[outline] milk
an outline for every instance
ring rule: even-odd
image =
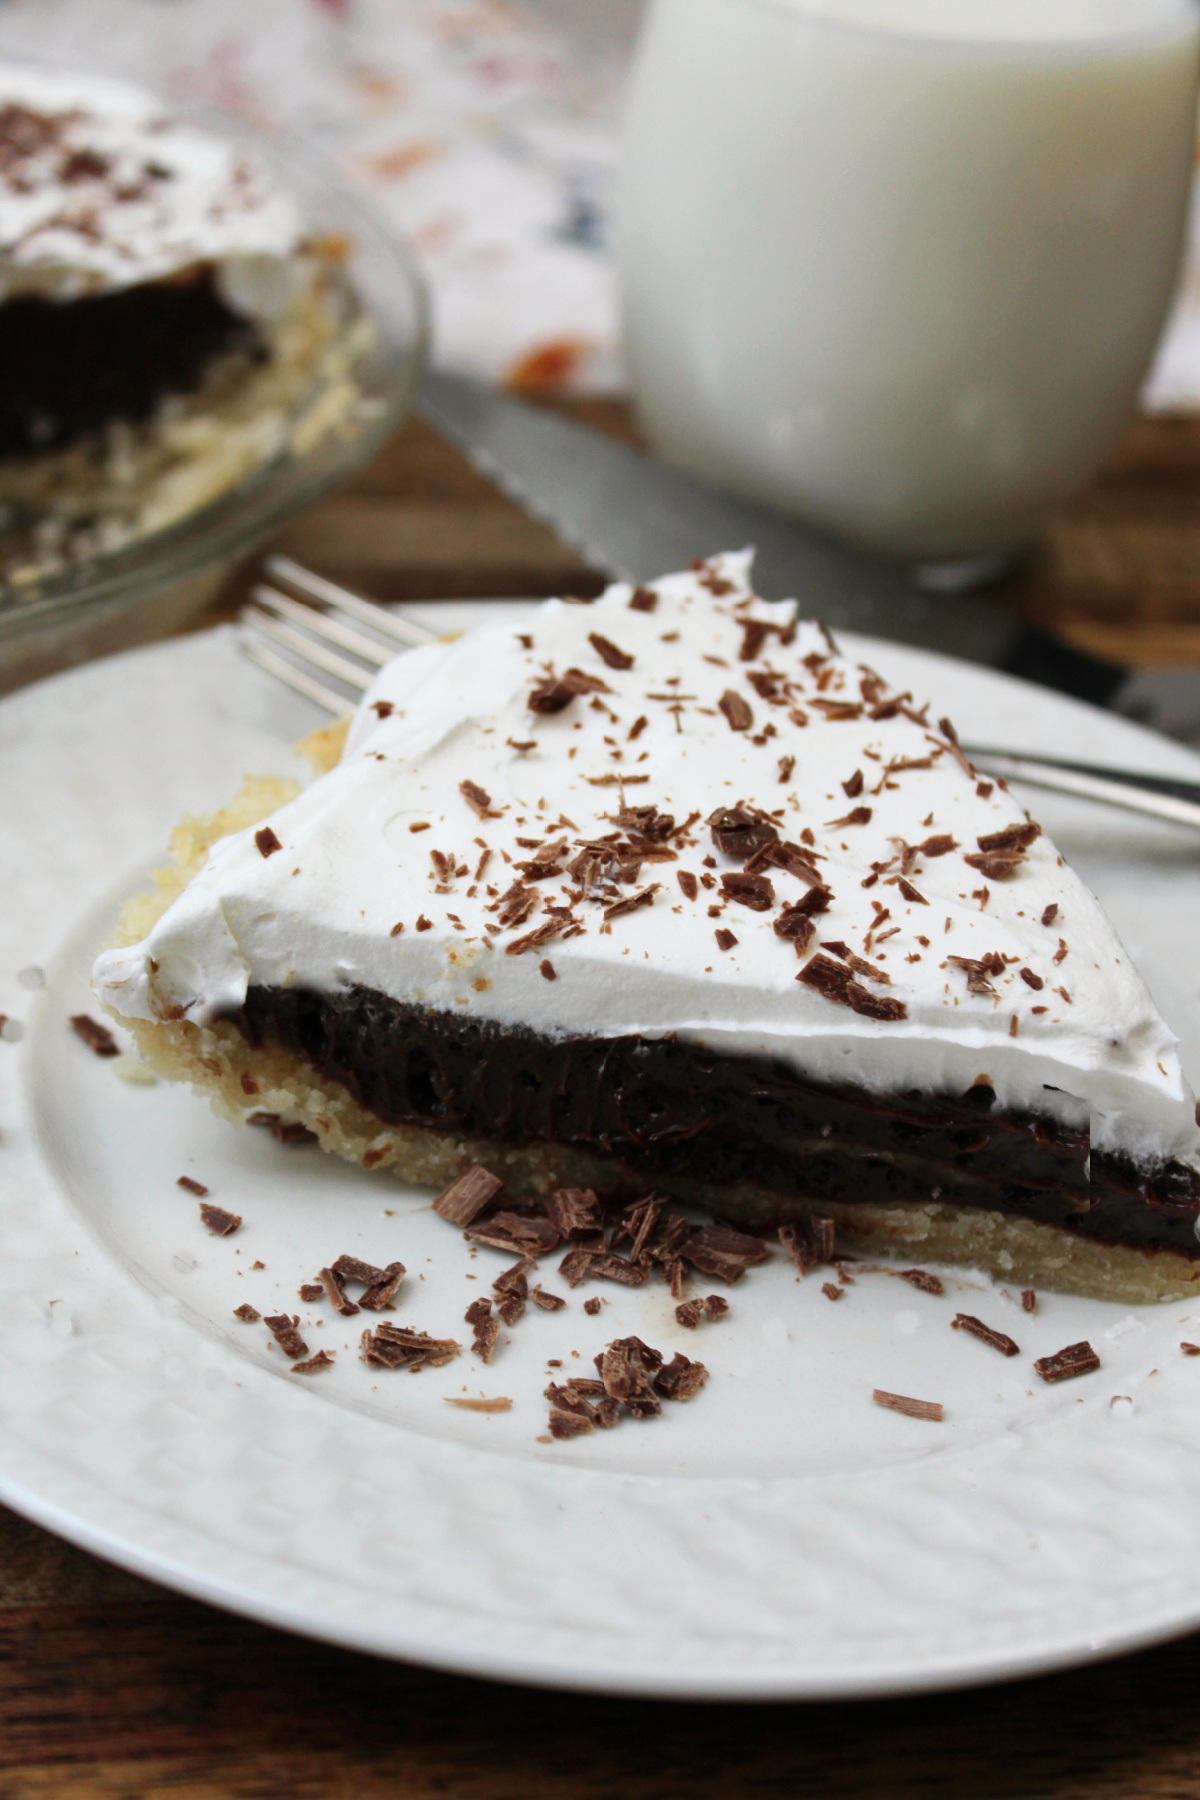
[[[917,561],[985,556],[1023,543],[1096,469],[1130,411],[1165,317],[1178,266],[1193,155],[1200,62],[1200,12],[1193,0],[654,0],[633,69],[626,121],[620,247],[626,341],[638,407],[652,441],[671,461],[863,543]]]

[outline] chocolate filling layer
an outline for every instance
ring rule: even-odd
[[[1170,1248],[1200,1259],[1194,1224],[1200,1208],[1200,1176],[1176,1161],[1149,1170],[1110,1152],[1089,1155],[1089,1137],[1048,1116],[1002,1111],[990,1086],[976,1085],[960,1096],[877,1096],[853,1085],[816,1083],[773,1059],[724,1055],[672,1037],[551,1040],[531,1032],[427,1011],[361,987],[333,997],[306,990],[252,988],[233,1020],[251,1043],[277,1042],[344,1087],[383,1122],[475,1134],[514,1144],[557,1142],[612,1155],[643,1173],[648,1185],[673,1178],[735,1188],[748,1186],[788,1202],[942,1202],[1027,1216],[1106,1242]]]
[[[231,349],[260,354],[255,328],[228,308],[218,295],[211,269],[199,269],[183,279],[143,284],[122,291],[59,301],[24,294],[0,304],[0,457],[59,448],[116,419],[138,422],[148,417],[165,395],[192,392],[215,356]]]

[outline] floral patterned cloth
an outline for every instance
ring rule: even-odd
[[[637,0],[0,0],[0,55],[30,51],[78,67],[105,67],[148,81],[166,95],[207,99],[268,127],[281,125],[309,134],[366,186],[417,251],[435,302],[435,356],[441,364],[514,386],[603,393],[622,389],[610,222],[623,51]],[[1200,206],[1196,207],[1180,296],[1143,397],[1152,410],[1200,409]]]
[[[9,0],[0,2],[0,56],[30,52],[75,67],[100,67],[146,81],[165,95],[215,103],[259,125],[303,131],[367,188],[418,253],[433,292],[435,354],[440,363],[511,385],[602,392],[621,387],[609,225],[620,59],[600,38],[597,54],[573,57],[566,40],[505,0]]]

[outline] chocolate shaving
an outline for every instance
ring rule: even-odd
[[[825,1282],[822,1286],[822,1292],[825,1297],[832,1301],[838,1301],[843,1297],[845,1289],[831,1282]]]
[[[300,1297],[306,1304],[310,1304],[325,1300],[326,1292],[324,1285],[318,1281],[314,1283],[302,1283],[298,1291]]]
[[[696,875],[692,871],[680,870],[676,872],[679,886],[685,897],[690,901],[695,901],[698,894],[698,884]]]
[[[743,696],[731,689],[726,689],[718,702],[718,706],[733,731],[747,731],[753,724],[753,711]]]
[[[384,1271],[348,1253],[339,1256],[332,1265],[333,1272],[342,1280],[353,1280],[368,1285],[384,1279]]]
[[[258,1323],[261,1318],[260,1312],[252,1304],[244,1303],[234,1309],[234,1315],[246,1323]]]
[[[548,677],[534,687],[527,702],[529,710],[539,714],[555,714],[565,709],[577,696],[590,692],[610,693],[611,689],[600,678],[588,675],[578,669],[568,669],[561,678]]]
[[[1024,851],[1004,852],[971,854],[964,856],[964,861],[991,880],[1004,880],[1009,878],[1021,864],[1027,860]]]
[[[1022,1290],[1021,1295],[1022,1310],[1029,1314],[1035,1312],[1037,1300],[1036,1291],[1030,1288]]]
[[[801,904],[793,907],[788,906],[774,919],[773,928],[775,934],[794,943],[797,956],[802,958],[806,954],[816,930],[814,922],[807,914],[808,909]]]
[[[380,1311],[388,1309],[405,1275],[405,1266],[398,1262],[391,1262],[382,1273],[379,1279],[368,1286],[365,1292],[360,1296],[359,1305],[363,1310]]]
[[[1054,923],[1057,917],[1058,911],[1058,907],[1056,903],[1051,903],[1045,908],[1040,921],[1043,926],[1048,927]]]
[[[306,1360],[293,1362],[290,1372],[310,1375],[334,1365],[334,1358],[326,1351],[322,1349]]]
[[[477,1398],[444,1396],[445,1403],[461,1409],[489,1414],[510,1411],[513,1404],[511,1398],[502,1396]]]
[[[658,596],[654,590],[641,586],[636,586],[633,591],[628,602],[629,609],[645,612],[653,612],[657,606]]]
[[[603,917],[606,922],[645,906],[653,904],[653,897],[659,890],[660,884],[655,883],[639,891],[635,894],[615,902],[603,908]]]
[[[496,1305],[497,1313],[504,1324],[510,1327],[516,1324],[526,1311],[526,1299],[516,1294],[509,1294],[498,1299]]]
[[[601,1278],[606,1278],[627,1286],[640,1286],[647,1280],[649,1269],[611,1252],[593,1255],[589,1272]]]
[[[954,1329],[961,1329],[1008,1357],[1019,1354],[1019,1347],[1011,1337],[988,1326],[977,1317],[959,1312],[950,1323]]]
[[[568,1238],[583,1232],[593,1232],[601,1228],[599,1204],[595,1191],[588,1189],[560,1189],[551,1194],[546,1203],[546,1210],[551,1222],[563,1238]]]
[[[597,1297],[594,1297],[585,1301],[583,1307],[584,1312],[591,1316],[596,1316],[600,1313],[602,1306],[601,1300]]]
[[[1000,956],[993,952],[980,959],[972,959],[952,955],[946,959],[949,965],[959,968],[966,974],[969,993],[981,996],[994,996],[996,991],[988,977],[1001,975],[1004,971],[1004,963]]]
[[[1195,1344],[1186,1340],[1181,1342],[1180,1347],[1184,1355],[1191,1356],[1200,1356],[1200,1345]]]
[[[289,1317],[285,1314],[266,1316],[263,1321],[274,1336],[286,1355],[293,1358],[307,1355],[309,1348],[298,1331],[298,1316]]]
[[[944,1291],[944,1285],[941,1279],[934,1274],[918,1268],[896,1271],[899,1277],[920,1290],[936,1295],[941,1295]]]
[[[923,843],[915,847],[916,851],[930,859],[939,857],[954,851],[959,847],[956,841],[950,833],[928,837]]]
[[[796,979],[814,988],[835,1003],[847,1005],[857,1013],[883,1021],[895,1021],[907,1018],[907,1007],[902,1000],[875,995],[854,980],[849,970],[830,958],[819,953],[800,972]]]
[[[761,848],[778,840],[778,829],[768,817],[754,814],[740,805],[730,808],[720,808],[710,816],[708,821],[714,846],[724,854],[740,859],[750,857]]]
[[[1026,850],[1041,834],[1041,827],[1032,821],[1022,824],[1014,823],[996,832],[977,837],[978,850],[985,852]]]
[[[864,825],[869,823],[873,815],[871,807],[861,806],[855,808],[845,816],[825,822],[827,827],[836,828]]]
[[[718,947],[722,952],[727,952],[737,945],[739,941],[733,931],[727,928],[717,928],[714,933],[715,939]]]
[[[189,1176],[185,1175],[178,1178],[176,1185],[191,1194],[199,1198],[207,1195],[209,1191],[205,1185]]]
[[[701,1363],[691,1360],[677,1352],[674,1356],[671,1363],[660,1369],[653,1382],[654,1392],[664,1399],[683,1402],[688,1400],[706,1384],[708,1369]]]
[[[101,1058],[114,1057],[120,1055],[120,1048],[112,1034],[106,1027],[85,1014],[70,1016],[70,1026],[94,1054]]]
[[[934,1422],[942,1422],[944,1415],[944,1408],[942,1404],[913,1398],[888,1392],[884,1390],[875,1389],[872,1396],[875,1403],[880,1406],[909,1416]]]
[[[202,1221],[214,1235],[225,1237],[235,1232],[242,1223],[242,1218],[210,1203],[201,1202],[199,1209]]]
[[[727,873],[721,876],[722,898],[742,905],[753,911],[769,911],[774,902],[774,890],[772,884],[766,877],[750,874]]]
[[[1072,1378],[1092,1372],[1101,1366],[1100,1358],[1088,1341],[1084,1340],[1069,1346],[1054,1354],[1035,1360],[1034,1368],[1043,1380],[1050,1383]]]
[[[468,780],[463,780],[459,785],[460,791],[473,811],[482,819],[500,817],[499,813],[491,810],[491,798],[480,786]]]
[[[463,1233],[466,1240],[536,1258],[554,1251],[560,1240],[560,1234],[547,1216],[521,1214],[510,1211],[496,1212],[485,1224],[472,1226]]]
[[[473,1321],[473,1337],[472,1350],[484,1364],[488,1363],[499,1336],[500,1325],[498,1320],[490,1316],[491,1302],[475,1303],[488,1306],[488,1313]]]
[[[778,1235],[781,1243],[795,1265],[801,1277],[807,1276],[820,1260],[815,1248],[794,1224],[786,1223],[778,1226]]]
[[[677,1322],[686,1329],[697,1329],[702,1319],[714,1320],[726,1315],[729,1310],[729,1303],[722,1296],[710,1295],[703,1299],[696,1299],[682,1303],[675,1308],[675,1317]]]
[[[384,1368],[420,1368],[424,1366],[442,1366],[460,1353],[460,1346],[455,1340],[438,1340],[421,1331],[384,1322],[380,1324],[373,1333],[369,1330],[363,1332],[360,1342],[362,1359],[370,1366]]]
[[[894,880],[904,898],[912,903],[927,905],[927,900],[911,882],[903,876],[898,876]]]
[[[541,1308],[550,1311],[556,1311],[565,1308],[567,1303],[565,1299],[558,1295],[547,1292],[538,1285],[531,1290],[530,1297],[534,1303]]]
[[[598,633],[589,633],[589,641],[593,648],[607,666],[615,670],[622,671],[627,670],[634,665],[634,657],[622,651],[608,639]]]
[[[577,921],[568,913],[565,917],[550,919],[521,938],[513,940],[506,945],[506,954],[512,956],[522,955],[531,949],[535,949],[559,936]]]
[[[856,799],[863,792],[864,779],[861,769],[856,769],[849,779],[841,783],[847,798]]]
[[[342,1276],[332,1268],[326,1267],[320,1270],[318,1278],[331,1306],[342,1316],[352,1316],[358,1313],[359,1306],[347,1298]]]
[[[749,1267],[762,1263],[768,1258],[768,1251],[761,1239],[712,1222],[700,1228],[681,1247],[681,1255],[696,1268],[731,1284],[739,1280]]]
[[[453,1224],[462,1227],[469,1226],[502,1187],[502,1181],[480,1165],[475,1164],[462,1174],[433,1201],[433,1210]]]
[[[830,1217],[813,1213],[809,1219],[809,1225],[813,1235],[813,1240],[821,1261],[827,1263],[833,1260],[835,1244],[835,1221]]]
[[[823,941],[822,946],[845,963],[855,972],[881,985],[891,985],[890,975],[851,951],[841,940]]]
[[[494,1292],[501,1297],[516,1297],[524,1300],[528,1293],[528,1273],[536,1266],[534,1260],[528,1257],[523,1257],[520,1261],[494,1278],[492,1284]]]
[[[260,829],[255,833],[255,843],[264,859],[281,850],[283,846],[272,828],[268,826]]]

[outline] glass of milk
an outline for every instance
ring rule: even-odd
[[[1050,511],[1094,473],[1132,409],[1167,311],[1179,263],[1196,132],[1200,15],[1196,0],[652,0],[632,72],[623,159],[620,259],[626,340],[638,410],[653,444],[674,463],[878,551],[969,580],[1035,537]]]

